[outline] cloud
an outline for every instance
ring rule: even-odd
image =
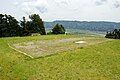
[[[120,6],[120,1],[115,1],[113,5],[115,8],[119,8]]]
[[[105,4],[107,1],[108,0],[98,0],[94,2],[96,3],[95,4],[98,6]]]
[[[120,6],[120,0],[95,0],[95,5],[98,6],[104,5],[111,6],[114,8],[119,8]]]
[[[40,13],[44,13],[48,11],[48,4],[47,0],[33,0],[35,1],[31,0],[25,0],[21,2],[15,2],[14,5],[21,8],[21,10],[23,10],[26,14],[30,14],[36,10],[40,12]]]
[[[17,1],[13,2],[13,4],[17,7],[19,4],[19,2],[15,2]]]
[[[38,1],[34,3],[36,4],[34,5],[37,10],[42,13],[44,13],[48,11],[48,2],[46,0],[42,1],[44,0],[40,1],[42,0],[36,0]]]
[[[56,4],[61,5],[68,5],[69,4],[69,0],[54,0]]]
[[[36,6],[36,8],[39,12],[44,13],[48,11],[48,10],[44,5],[42,6]]]
[[[30,13],[37,12],[44,13],[48,12],[48,8],[52,7],[53,6],[60,7],[61,6],[65,6],[69,4],[69,0],[55,0],[51,0],[53,4],[49,4],[51,3],[50,1],[49,3],[50,0],[22,0],[24,1],[18,2],[17,1],[13,4],[17,7],[20,7],[22,11],[23,11],[27,14],[32,14]],[[37,10],[37,11],[36,12],[36,10]]]
[[[26,14],[28,14],[32,13],[32,9],[30,8],[31,6],[29,2],[25,2],[21,4],[20,7]]]
[[[41,15],[43,18],[44,19],[48,20],[61,19],[74,19],[91,20],[98,19],[100,20],[105,19],[103,20],[108,19],[108,20],[111,19],[118,19],[120,11],[119,12],[120,6],[120,0],[13,0],[16,1],[14,4],[19,10],[22,14],[27,13],[25,14],[29,15],[33,13],[36,13]]]

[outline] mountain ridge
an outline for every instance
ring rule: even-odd
[[[57,20],[55,21],[49,22],[45,22],[45,27],[48,28],[53,28],[55,25],[56,24],[58,23],[63,25],[66,29],[73,29],[86,30],[95,31],[106,32],[113,31],[115,29],[120,29],[120,22],[116,22],[102,21],[73,21],[61,20]]]

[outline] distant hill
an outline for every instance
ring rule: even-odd
[[[59,21],[47,22],[45,22],[45,25],[46,29],[50,29],[54,27],[55,24],[59,23],[63,25],[66,29],[77,30],[82,30],[97,31],[102,32],[113,31],[115,29],[120,29],[120,23],[112,22],[108,22],[102,21],[98,22],[92,21],[91,22],[85,21],[61,21],[63,20]]]

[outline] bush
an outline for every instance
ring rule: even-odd
[[[56,24],[54,28],[52,29],[52,33],[55,34],[65,34],[65,28],[62,26],[64,25]]]
[[[105,37],[107,38],[120,39],[120,29],[116,29],[112,32],[107,32],[107,33]]]
[[[51,31],[46,34],[48,35],[52,35],[54,33]]]

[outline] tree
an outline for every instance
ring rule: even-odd
[[[18,25],[18,21],[13,17],[10,15],[8,15],[4,14],[6,15],[0,14],[0,37],[5,37],[18,36],[21,34],[21,30],[22,30],[20,26]]]
[[[52,33],[55,34],[65,34],[65,30],[63,26],[64,25],[56,24],[54,28],[52,29]]]
[[[20,26],[19,23],[15,18],[10,15],[8,15],[4,14],[6,15],[0,14],[0,37],[5,37],[20,36],[27,36],[31,34],[32,33],[40,33],[41,35],[45,35],[46,34],[43,21],[42,20],[39,15],[34,14],[29,16],[29,17],[31,20],[30,21],[26,21],[25,17],[23,17],[23,18],[20,22]]]
[[[120,39],[120,29],[116,29],[112,32],[107,32],[107,33],[105,37],[107,38]]]
[[[30,33],[40,33],[42,35],[46,35],[45,28],[44,27],[44,23],[40,17],[39,15],[35,14],[31,15],[28,17],[32,20],[31,21],[26,23],[29,23],[29,29]]]
[[[26,36],[30,35],[29,27],[30,25],[29,26],[29,21],[26,21],[25,17],[21,18],[24,19],[20,21],[20,24],[22,28],[22,36]]]

